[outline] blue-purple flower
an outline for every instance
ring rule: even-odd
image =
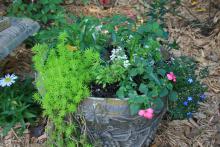
[[[189,84],[193,83],[193,79],[191,78],[189,78],[188,81],[188,83],[191,83]]]
[[[207,96],[205,94],[201,94],[203,95],[200,95],[200,100],[203,101],[204,101]]]
[[[193,99],[193,98],[189,96],[187,99],[188,101],[192,101]]]
[[[187,115],[188,118],[191,118],[192,117],[192,113],[190,112],[188,112]]]
[[[188,102],[186,101],[184,101],[183,104],[184,106],[188,106]]]

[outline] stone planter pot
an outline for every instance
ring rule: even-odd
[[[156,112],[154,117],[151,121],[137,115],[133,116],[130,115],[129,106],[127,99],[123,100],[118,99],[114,98],[101,98],[89,97],[83,101],[79,108],[85,117],[86,123],[88,129],[87,129],[91,142],[95,144],[99,141],[99,146],[106,147],[147,147],[151,143],[153,139],[159,124],[163,116],[166,111],[166,105],[164,105],[164,108]]]
[[[146,119],[137,115],[132,116],[130,113],[128,99],[106,98],[88,97],[82,101],[82,102],[79,106],[77,115],[81,115],[85,118],[86,124],[86,128],[87,134],[92,144],[96,147],[148,147],[153,140],[157,129],[160,122],[167,109],[167,99],[165,96],[163,100],[164,102],[164,107],[160,110],[155,111],[153,119],[149,120]],[[49,131],[48,136],[54,131],[54,125],[50,122],[47,127]],[[46,91],[45,90],[43,84],[37,88],[41,95],[44,95]],[[41,77],[39,75],[35,75],[38,80],[41,80]]]

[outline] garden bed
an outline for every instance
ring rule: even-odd
[[[187,55],[195,58],[199,64],[201,69],[207,66],[210,72],[209,76],[203,80],[208,86],[210,90],[206,93],[207,97],[207,101],[198,103],[200,107],[198,112],[194,114],[192,118],[188,120],[176,120],[172,121],[167,117],[163,120],[157,133],[152,147],[162,146],[166,147],[171,146],[216,146],[216,147],[220,145],[220,108],[219,104],[220,90],[220,66],[219,62],[220,56],[220,37],[219,22],[220,16],[217,12],[213,17],[212,20],[215,25],[209,27],[210,31],[207,30],[207,25],[202,28],[193,26],[194,23],[188,23],[197,18],[203,23],[209,16],[208,7],[208,3],[204,1],[192,4],[187,1],[183,1],[182,5],[179,7],[180,13],[188,19],[176,16],[168,15],[167,14],[166,21],[167,28],[170,34],[169,40],[173,40],[176,39],[180,47],[180,51],[175,51],[174,55]],[[85,14],[91,14],[99,17],[110,16],[113,12],[120,13],[124,11],[126,13],[129,8],[130,11],[130,6],[124,7],[119,7],[103,10],[95,6],[80,6],[68,5],[67,8],[70,12],[76,13],[80,15],[80,9]],[[28,73],[32,73],[31,68],[31,63],[30,59],[32,54],[30,51],[25,49],[24,56],[20,56],[16,59],[25,59],[19,64],[15,64],[16,62],[13,58],[6,62],[11,62],[9,65],[14,66],[18,69],[18,74],[23,75],[23,71],[18,68],[23,64]],[[12,133],[12,137],[13,143],[22,146],[25,144],[33,146],[32,142],[38,142],[45,141],[47,137],[44,134],[38,138],[31,140],[29,136],[17,137],[17,135]],[[135,13],[135,17],[140,14]],[[37,144],[37,146],[42,146],[44,145]],[[202,24],[194,24],[198,26]],[[27,61],[24,57],[28,57]],[[127,15],[131,14],[129,11]],[[93,86],[97,88],[97,85]],[[6,70],[10,70],[10,68]]]

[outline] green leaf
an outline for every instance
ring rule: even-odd
[[[116,34],[113,32],[111,35],[111,37],[114,44],[117,40],[116,41],[117,37],[116,39]]]
[[[167,72],[163,69],[158,69],[157,73],[158,71],[158,75],[159,74],[164,77],[166,73]]]
[[[166,97],[164,96],[168,95],[169,92],[168,92],[167,88],[163,88],[160,94],[160,97]]]
[[[124,88],[125,87],[120,87],[116,93],[117,97],[120,98],[124,98],[125,97]]]
[[[138,70],[134,68],[130,70],[129,73],[131,77],[133,77],[137,75],[138,74]]]
[[[24,117],[27,118],[35,118],[37,116],[32,113],[27,111],[26,111],[24,113]]]
[[[144,94],[147,95],[148,91],[148,89],[146,85],[142,83],[141,83],[139,87],[139,91]]]
[[[129,96],[130,100],[129,98],[129,103],[141,104],[146,102],[147,101],[147,97],[146,96],[142,96],[136,95],[135,97],[135,95],[132,97]]]
[[[158,95],[158,89],[154,88],[151,92],[150,91],[148,96],[151,97],[157,97]]]
[[[164,102],[160,99],[162,98],[156,98],[154,101],[154,110],[158,111],[157,110],[159,111],[160,110],[164,107]]]
[[[137,114],[140,109],[141,108],[139,104],[130,104],[130,111],[131,115],[133,115]]]
[[[14,119],[13,121],[9,123],[4,127],[3,132],[3,136],[7,135],[7,134],[15,124],[15,123]]]
[[[170,82],[167,86],[167,89],[172,90],[173,88],[173,86]]]
[[[172,91],[169,96],[169,100],[172,101],[176,101],[178,97],[178,96],[177,92],[173,91]]]
[[[161,85],[160,81],[159,81],[157,76],[153,73],[150,73],[149,76],[159,85]]]

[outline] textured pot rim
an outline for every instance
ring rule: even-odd
[[[131,98],[125,98],[121,99],[117,98],[110,98],[96,97],[90,96],[85,99],[95,100],[106,101],[111,100],[115,101],[119,101],[128,103],[128,100]],[[154,112],[158,114],[164,111],[165,108],[166,110],[166,106],[163,106],[163,108],[159,110],[157,110]]]
[[[89,96],[88,98],[87,96],[87,99],[91,99],[102,100],[107,100],[108,99],[120,101],[128,101],[130,99],[128,98],[121,98],[123,99],[117,98],[110,98],[112,97],[108,98],[98,97]]]

